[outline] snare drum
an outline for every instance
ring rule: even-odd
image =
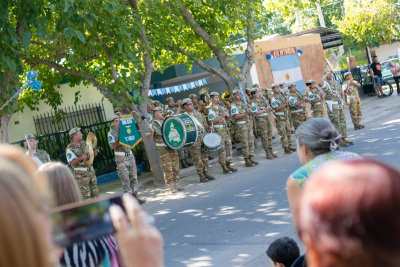
[[[191,146],[196,142],[198,135],[198,131],[195,123],[191,117],[185,114],[179,114],[177,115],[173,115],[164,120],[162,127],[162,133],[163,139],[165,143],[170,149],[174,150],[178,150],[183,148],[187,148]]]
[[[216,151],[220,149],[222,145],[222,140],[221,136],[217,133],[213,132],[214,133],[208,133],[204,136],[203,141],[204,145],[211,151]]]

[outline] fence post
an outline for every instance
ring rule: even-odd
[[[67,160],[66,159],[64,151],[62,150],[62,146],[61,141],[59,135],[61,134],[57,133],[56,132],[55,136],[57,147],[60,155],[60,159],[62,163],[68,164]]]

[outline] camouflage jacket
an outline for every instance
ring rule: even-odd
[[[153,139],[156,144],[165,144],[165,143],[162,136],[162,123],[164,122],[159,122],[159,121],[155,119],[150,123],[152,126],[154,130]],[[146,134],[146,135],[150,134],[150,128],[148,128]]]
[[[315,90],[309,90],[308,93],[308,98],[310,102],[313,101],[322,99],[321,98],[321,94],[317,88],[313,89]],[[319,103],[313,104],[315,105],[310,107],[313,109],[313,110],[317,108],[322,105],[322,102],[317,102]]]
[[[232,103],[231,108],[231,112],[232,116],[236,115],[237,114],[241,114],[245,113],[248,108],[241,100],[239,103],[235,101],[235,102]],[[250,118],[250,117],[247,113],[247,115],[239,119],[236,119],[237,122],[249,120]],[[249,104],[251,103],[249,102],[248,102]]]
[[[111,148],[114,143],[118,141],[117,132],[115,129],[111,129],[108,133],[108,143],[110,147]],[[115,152],[121,152],[130,153],[131,149],[125,146],[121,145],[114,149]]]
[[[50,162],[51,160],[49,155],[46,151],[42,150],[36,149],[36,154],[33,154],[33,157],[35,157],[39,159],[43,164]],[[29,151],[25,154],[29,155]]]
[[[348,87],[348,91],[347,95],[351,97],[359,96],[358,95],[358,87],[353,84],[349,84]]]
[[[298,92],[292,93],[291,91],[288,95],[289,100],[291,104],[289,107],[290,111],[292,111],[297,110],[292,106],[295,106],[296,103],[302,100],[304,96],[300,93]],[[297,109],[301,109],[305,108],[304,103],[301,104],[301,105],[297,107]]]
[[[275,109],[279,106],[283,105],[286,101],[285,97],[283,97],[280,93],[277,97],[274,93],[271,97],[270,102],[271,108],[274,109],[274,110],[277,115],[276,119],[280,120],[281,119],[285,119],[288,113],[287,114],[288,109],[286,107],[278,111],[275,111]],[[279,113],[284,113],[282,114],[277,114]]]
[[[266,108],[266,104],[265,103],[261,98],[259,99],[254,98],[251,103],[252,111],[255,112],[263,110]],[[265,113],[258,115],[258,116],[265,114],[269,114],[269,111],[266,111]],[[264,116],[260,116],[262,117]]]
[[[70,163],[75,159],[82,157],[82,154],[83,156],[86,145],[87,145],[85,141],[80,141],[80,146],[79,146],[72,142],[67,146],[66,151],[66,155],[68,163]],[[91,166],[87,166],[85,160],[80,161],[77,165],[72,166],[72,168],[89,167]]]
[[[146,118],[148,122],[151,122],[154,118],[154,112],[148,111],[147,112],[147,118]]]
[[[326,96],[325,99],[329,101],[330,100],[337,101],[341,101],[341,96],[342,88],[340,84],[335,80],[330,81],[326,80],[325,79],[323,86],[321,86]]]
[[[210,125],[212,123],[210,122],[216,118],[221,117],[224,112],[224,111],[219,105],[215,106],[211,104],[210,108],[208,108],[208,120]],[[224,117],[223,119],[218,122],[213,125],[222,125],[226,124],[226,120]]]

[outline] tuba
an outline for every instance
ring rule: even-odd
[[[221,95],[221,99],[230,103],[231,105],[232,103],[232,101],[230,97],[230,93],[229,90],[224,91]]]
[[[202,88],[199,92],[200,97],[202,97],[204,94],[204,99],[203,108],[206,109],[210,107],[211,106],[211,102],[210,98],[211,100],[209,93],[208,94],[209,88],[207,87]]]

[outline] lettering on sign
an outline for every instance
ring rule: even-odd
[[[126,139],[124,140],[129,141],[134,141],[135,140],[135,136],[128,136],[124,138]]]
[[[132,119],[125,119],[121,121],[123,125],[130,124],[132,123]]]
[[[290,48],[285,48],[277,50],[275,50],[271,51],[271,55],[273,55],[273,57],[277,57],[289,55],[297,54],[297,49],[294,47],[288,47]]]

